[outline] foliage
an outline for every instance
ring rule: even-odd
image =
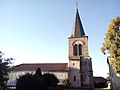
[[[58,87],[47,87],[46,90],[65,90]]]
[[[36,76],[41,77],[42,77],[42,73],[40,68],[37,68],[37,69],[35,73]]]
[[[10,71],[10,66],[12,63],[13,58],[7,58],[7,60],[4,56],[4,53],[0,51],[0,86],[2,89],[3,87],[4,89],[5,83],[6,85],[8,78],[9,80],[8,75],[11,70]]]
[[[54,74],[47,74],[49,73],[42,75],[41,70],[42,69],[38,68],[35,73],[36,74],[30,74],[28,73],[24,75],[19,77],[19,79],[17,79],[16,88],[16,90],[58,90],[57,85],[57,84],[59,81],[55,76]]]
[[[44,81],[42,77],[37,77],[34,75],[28,73],[22,76],[17,80],[16,89],[17,90],[44,90],[45,86],[44,82],[43,84]]]
[[[51,87],[57,87],[57,83],[59,83],[59,81],[54,74],[51,74],[47,73],[42,76],[44,77],[46,86]]]
[[[106,54],[107,53],[111,56],[109,57],[113,59],[111,60],[113,60],[111,64],[112,64],[113,68],[117,69],[115,70],[120,70],[120,17],[118,16],[116,17],[110,21],[110,23],[108,27],[107,32],[104,39],[104,42],[101,48],[102,53]]]

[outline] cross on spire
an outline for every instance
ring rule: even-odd
[[[76,0],[76,10],[78,10],[78,0]]]
[[[78,0],[76,0],[76,14],[73,26],[72,31],[72,32],[71,36],[74,37],[78,37],[85,36],[85,34],[82,24],[82,22],[81,22],[78,10]]]

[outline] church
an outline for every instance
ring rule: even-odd
[[[24,75],[26,73],[34,73],[38,67],[41,68],[42,73],[51,73],[55,74],[57,78],[58,78],[61,83],[65,80],[68,79],[70,84],[70,87],[73,88],[85,88],[89,90],[93,90],[94,89],[93,80],[92,62],[92,60],[90,56],[89,57],[88,46],[88,36],[85,34],[79,14],[78,8],[76,8],[76,13],[72,29],[72,33],[71,34],[69,38],[68,36],[68,52],[69,62],[67,63],[32,63],[30,64],[28,63],[17,65],[12,69],[12,71],[9,76],[10,77],[8,82],[9,84],[16,80],[20,75]]]

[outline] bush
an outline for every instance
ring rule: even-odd
[[[46,86],[49,87],[57,87],[57,83],[59,83],[59,81],[55,75],[53,74],[51,74],[47,73],[43,75],[43,77],[45,81]]]
[[[47,74],[42,75],[41,70],[42,69],[38,68],[35,73],[36,74],[30,74],[28,73],[24,75],[19,77],[19,79],[17,79],[16,88],[16,90],[61,90],[57,87],[58,85],[56,84],[60,82],[59,81],[55,75],[53,74],[45,73]]]
[[[16,90],[40,90],[45,88],[45,86],[44,79],[39,77],[39,78],[33,75],[28,73],[29,74],[26,74],[20,77],[17,81]]]

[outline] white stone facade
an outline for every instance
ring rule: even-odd
[[[69,63],[69,78],[70,86],[73,87],[81,87],[81,80],[80,75],[81,77],[80,72],[80,61],[76,60],[70,60]]]
[[[42,74],[47,73],[52,73],[53,74],[59,79],[60,83],[61,83],[68,78],[68,72],[66,71],[52,71],[54,72],[50,71],[52,72],[48,71],[42,71]],[[34,75],[35,71],[14,71],[12,72],[11,72],[9,76],[9,80],[8,83],[13,81],[19,78],[19,76],[21,76],[27,73],[31,73],[29,74],[33,73]]]

